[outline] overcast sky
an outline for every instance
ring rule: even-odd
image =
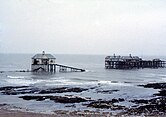
[[[60,54],[114,54],[112,53],[127,55],[131,53],[135,55],[166,55],[166,0],[0,0],[0,53],[38,53],[44,50],[49,53]]]

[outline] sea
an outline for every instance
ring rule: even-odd
[[[0,54],[0,87],[13,86],[31,86],[39,88],[45,88],[68,87],[73,87],[88,88],[89,90],[78,93],[72,92],[51,94],[54,95],[63,96],[67,95],[71,95],[90,98],[93,100],[109,100],[119,98],[124,98],[125,101],[117,104],[131,108],[134,104],[129,100],[138,99],[149,99],[154,97],[153,94],[158,92],[158,90],[150,88],[144,88],[137,85],[143,85],[149,83],[166,82],[166,68],[151,69],[149,68],[139,69],[125,70],[105,69],[104,62],[106,55],[76,55],[54,54],[56,58],[56,63],[64,65],[71,66],[84,69],[87,71],[85,72],[71,72],[43,73],[21,72],[16,72],[14,71],[24,70],[26,71],[31,69],[31,59],[34,54]],[[51,113],[57,110],[80,111],[86,110],[103,111],[113,111],[109,109],[99,109],[91,108],[86,106],[81,103],[76,103],[75,106],[69,106],[73,104],[56,103],[50,100],[39,101],[33,100],[28,101],[18,97],[25,94],[15,95],[5,95],[0,92],[0,104],[5,104],[10,105],[11,108],[16,109],[20,109],[28,111],[46,113]],[[112,93],[98,93],[105,90],[119,90]],[[144,56],[141,58],[148,59],[153,59],[153,56]],[[156,57],[161,59],[166,61],[166,57]],[[31,95],[36,95],[34,94],[28,94]]]

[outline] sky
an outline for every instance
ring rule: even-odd
[[[40,53],[45,49],[46,53],[63,54],[103,54],[110,55],[114,54],[127,55],[131,54],[136,55],[166,55],[166,0],[0,0],[0,53]]]

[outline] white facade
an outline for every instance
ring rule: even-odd
[[[56,59],[53,55],[49,54],[45,54],[44,50],[42,54],[37,54],[34,56],[32,58],[31,70],[34,71],[41,71],[39,70],[44,71],[49,71],[50,67],[49,69],[49,65],[51,65],[55,64],[55,61]]]

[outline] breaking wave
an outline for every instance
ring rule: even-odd
[[[26,77],[22,76],[6,76],[9,78],[17,79],[24,78]]]

